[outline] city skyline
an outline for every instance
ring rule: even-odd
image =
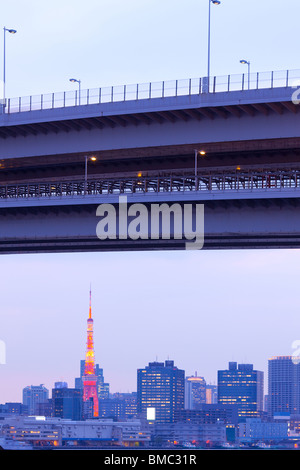
[[[142,368],[137,370],[137,391],[129,394],[115,394],[99,397],[99,415],[95,416],[91,406],[85,407],[84,381],[75,388],[69,388],[65,382],[56,382],[50,398],[48,389],[44,385],[24,387],[22,404],[9,402],[0,405],[3,422],[1,435],[8,436],[0,442],[6,448],[37,448],[44,446],[67,448],[78,446],[102,448],[106,445],[113,445],[114,450],[124,447],[135,447],[192,449],[211,448],[254,449],[258,448],[299,449],[299,359],[280,356],[269,359],[268,397],[263,397],[263,372],[253,369],[253,364],[239,364],[230,361],[226,370],[218,370],[217,399],[206,393],[209,388],[200,377],[185,377],[185,371],[177,367],[173,360],[168,359],[163,362],[150,362]],[[80,362],[81,376],[84,380],[86,368],[85,360]],[[110,434],[103,434],[103,429],[110,429]]]
[[[210,383],[216,383],[216,371],[230,361],[253,363],[257,369],[267,372],[267,360],[274,355],[294,355],[293,342],[298,339],[297,318],[293,308],[297,302],[296,277],[288,284],[283,284],[292,258],[297,270],[297,252],[281,251],[275,256],[271,250],[263,259],[259,259],[259,252],[235,252],[230,254],[230,260],[235,259],[235,270],[243,264],[247,265],[247,273],[242,276],[241,271],[228,273],[225,262],[218,264],[218,272],[207,281],[205,274],[212,259],[220,259],[221,253],[203,252],[155,255],[135,254],[130,259],[136,258],[136,263],[132,263],[133,272],[141,260],[148,259],[148,267],[151,272],[153,289],[157,292],[155,301],[150,287],[142,291],[143,279],[137,279],[132,294],[128,292],[127,285],[122,283],[123,275],[116,277],[115,268],[127,265],[128,256],[95,254],[85,255],[80,275],[73,287],[63,282],[75,267],[77,257],[82,259],[84,255],[51,255],[51,263],[56,264],[60,274],[54,283],[56,296],[51,295],[37,268],[33,292],[26,292],[19,288],[20,298],[14,295],[15,286],[11,282],[13,275],[21,287],[21,279],[26,269],[28,257],[2,257],[7,263],[6,289],[2,296],[3,311],[10,312],[2,321],[1,336],[6,345],[6,364],[1,364],[2,386],[0,393],[0,402],[6,401],[5,397],[18,402],[22,386],[45,382],[50,387],[55,381],[64,380],[71,386],[74,379],[78,374],[78,364],[85,354],[85,327],[88,310],[88,294],[90,281],[93,285],[95,333],[95,361],[100,364],[113,391],[134,391],[136,370],[145,363],[170,357],[191,376],[196,371]],[[194,256],[203,260],[202,275],[195,277],[178,292],[178,285],[172,285],[176,276],[176,265],[186,263],[187,256],[193,264]],[[114,279],[118,286],[118,294],[113,299],[105,295],[105,280],[97,281],[92,272],[97,270],[99,260],[105,260],[106,280]],[[270,337],[266,334],[268,330],[269,313],[263,318],[260,312],[273,310],[274,321],[278,326],[282,325],[281,314],[283,305],[289,327]],[[31,334],[27,342],[22,333],[28,312],[35,310],[38,305],[38,310],[30,324]],[[247,298],[246,279],[251,286],[256,286],[260,309],[254,313],[255,298]],[[56,336],[50,343],[45,340],[48,325],[53,322],[65,326],[61,331],[55,326]],[[261,286],[261,278],[255,279],[258,265],[261,271],[274,272],[268,283]],[[150,314],[157,323],[148,324],[148,336],[144,330],[145,321],[140,325],[137,320]],[[217,345],[213,339],[226,327],[232,342],[226,341],[226,336]],[[220,296],[212,301],[208,287],[211,282],[218,285]],[[39,255],[30,256],[31,266],[42,268],[43,264]],[[195,308],[195,294],[207,308],[202,315],[199,301],[199,310]],[[88,282],[82,281],[87,264],[92,267]],[[173,267],[167,280],[164,274],[164,268],[170,263]],[[77,307],[68,311],[67,307],[72,296]],[[23,320],[18,329],[13,328],[16,317]],[[24,267],[16,278],[15,263]],[[63,267],[68,257],[71,262],[67,272]],[[132,348],[128,348],[128,339],[137,341]],[[120,328],[116,327],[114,316],[117,311]],[[10,389],[13,383],[17,383],[13,398]],[[248,324],[246,333],[243,328],[242,316]],[[183,315],[186,298],[191,301]],[[161,269],[161,274],[153,276],[158,265]],[[223,252],[223,261],[229,258],[229,252]],[[163,301],[160,294],[164,291],[169,293]],[[198,284],[202,286],[203,292],[199,298]],[[229,286],[235,285],[235,299]],[[259,340],[262,345],[258,352],[255,346]],[[138,338],[139,326],[145,332]],[[58,359],[63,353],[65,360],[62,364]],[[153,309],[144,305],[148,302],[152,302]],[[41,362],[36,361],[36,347]],[[66,332],[69,346],[65,350]],[[198,329],[191,328],[196,320]],[[165,317],[161,318],[161,311],[165,311]],[[220,346],[224,352],[220,359]],[[281,271],[285,260],[286,270]],[[139,296],[143,292],[143,303]],[[207,333],[203,337],[203,326]],[[46,304],[42,308],[42,298]],[[263,289],[266,295],[261,297]]]
[[[273,356],[294,354],[293,343],[300,338],[297,284],[300,250],[213,251],[174,252],[39,254],[1,255],[0,340],[5,343],[6,363],[0,365],[0,402],[21,401],[24,386],[44,383],[50,390],[56,381],[65,380],[71,388],[78,373],[79,361],[85,357],[85,327],[88,308],[88,289],[92,283],[95,329],[95,360],[102,367],[113,392],[134,391],[136,386],[136,370],[151,361],[170,358],[190,376],[196,372],[210,383],[217,383],[217,370],[226,367],[228,362],[251,363],[266,376],[268,359]],[[81,2],[63,3],[56,0],[48,5],[32,0],[25,2],[13,0],[2,7],[3,26],[16,28],[17,34],[7,39],[6,95],[11,97],[75,89],[76,84],[68,82],[71,76],[81,78],[82,88],[205,76],[207,63],[207,2],[192,0],[188,6],[178,1],[165,0],[163,5],[157,0],[125,3],[117,0],[107,3],[88,0],[83,11]],[[243,2],[225,0],[213,11],[211,75],[241,74],[247,70],[239,61],[244,57],[251,60],[252,71],[297,69],[298,50],[294,35],[298,28],[299,2],[293,0],[287,5],[275,0]],[[158,32],[153,35],[153,24]],[[174,30],[182,32],[174,36]]]
[[[290,257],[295,257],[294,253],[282,251],[280,264],[269,251],[269,262],[258,260],[259,252],[235,253],[235,267],[240,266],[241,256],[248,267],[247,276],[228,274],[228,266],[220,266],[213,279],[219,285],[227,272],[227,282],[223,281],[220,291],[224,296],[227,289],[227,298],[232,297],[229,284],[234,283],[237,297],[226,303],[226,309],[220,297],[201,316],[192,303],[180,320],[180,313],[184,303],[198,285],[198,278],[194,277],[189,286],[184,285],[182,293],[178,295],[178,287],[171,284],[176,276],[174,269],[180,258],[184,266],[186,256],[193,258],[193,254],[182,253],[177,260],[172,253],[165,254],[165,266],[171,262],[174,266],[173,273],[166,281],[160,255],[151,256],[152,263],[147,266],[153,275],[158,265],[162,273],[153,280],[154,287],[169,293],[162,306],[163,311],[168,304],[163,324],[157,303],[161,298],[159,294],[155,302],[150,288],[144,292],[144,303],[151,300],[155,312],[144,306],[143,315],[152,314],[152,319],[160,323],[160,332],[157,328],[158,323],[148,326],[148,337],[137,337],[141,300],[138,294],[143,284],[141,278],[136,284],[137,290],[130,294],[127,290],[127,285],[120,283],[123,276],[116,277],[115,268],[120,265],[120,257],[115,256],[115,264],[111,262],[111,256],[90,255],[90,274],[97,269],[99,259],[106,258],[108,264],[102,265],[109,274],[108,279],[115,277],[119,295],[114,298],[115,309],[107,315],[111,299],[103,295],[105,282],[98,288],[95,279],[90,280],[93,286],[95,334],[95,361],[103,368],[106,381],[110,383],[112,392],[134,391],[136,386],[136,369],[153,360],[164,360],[170,357],[189,375],[194,375],[195,371],[210,383],[217,383],[216,371],[223,368],[230,360],[242,363],[253,363],[256,369],[266,372],[268,358],[279,355],[293,355],[292,342],[297,340],[296,317],[291,307],[296,304],[296,286],[290,284],[286,296],[285,306],[290,302],[291,312],[289,321],[295,320],[294,329],[291,322],[287,333],[267,339],[261,313],[271,306],[275,317],[281,325],[281,302],[274,308],[274,298],[279,300],[283,291],[280,287],[287,274],[284,270],[279,278],[276,266],[282,270],[284,257],[289,266]],[[42,383],[50,389],[55,381],[65,380],[71,388],[78,373],[78,365],[85,353],[85,331],[88,312],[88,296],[90,281],[85,286],[79,278],[73,288],[62,284],[62,279],[66,274],[63,264],[57,264],[61,275],[56,279],[57,296],[52,296],[44,315],[45,325],[53,322],[64,326],[61,330],[56,327],[56,335],[49,344],[45,340],[46,327],[39,330],[42,312],[31,322],[32,336],[28,344],[22,336],[22,328],[8,331],[14,320],[18,304],[26,323],[26,309],[30,311],[35,304],[37,297],[25,292],[12,303],[14,286],[7,281],[7,292],[1,297],[12,313],[2,323],[2,337],[6,344],[7,363],[1,365],[2,383],[0,402],[9,401],[19,401],[23,386]],[[240,330],[242,323],[237,323],[235,341],[229,344],[225,337],[222,344],[215,345],[214,338],[228,324],[232,329],[241,315],[239,306],[245,292],[245,281],[252,279],[253,286],[259,287],[254,280],[258,262],[262,269],[273,270],[273,278],[268,288],[263,303],[260,296],[260,310],[248,318],[248,336]],[[200,278],[203,291],[202,297],[204,306],[209,304],[208,284],[213,280],[205,281],[206,264],[204,262]],[[129,298],[132,304],[118,330],[114,321],[114,311],[124,310]],[[45,298],[47,290],[37,269],[34,288]],[[77,306],[76,311],[71,312],[66,310],[72,291],[78,293],[75,297]],[[209,264],[218,253],[196,253]],[[251,314],[255,300],[245,299],[249,305],[243,312],[244,317]],[[259,337],[267,352],[263,355],[255,346]],[[215,320],[211,321],[208,316],[220,311],[223,304],[223,315],[215,315]],[[13,351],[11,337],[12,333],[19,346]],[[35,359],[35,347],[39,347],[40,365]],[[39,257],[30,257],[36,267],[40,264]],[[125,348],[135,337],[136,341],[134,348]],[[63,350],[68,330],[68,344],[73,346]],[[191,325],[198,320],[198,331],[194,330]],[[131,327],[127,327],[130,313],[132,318]],[[223,359],[219,355],[220,345],[223,349]],[[61,364],[58,360],[62,354],[65,360]],[[174,322],[175,311],[180,324]],[[66,327],[72,320],[72,331]],[[16,383],[13,397],[12,392],[12,383]],[[85,261],[79,270],[84,273]],[[127,264],[127,256],[123,256],[123,263]],[[135,254],[136,260],[140,259],[141,254]],[[19,274],[21,279],[26,264]],[[223,259],[229,258],[224,251]],[[202,336],[205,325],[206,337]],[[272,292],[273,303],[269,304]],[[71,264],[74,272],[74,258]],[[25,299],[28,305],[23,308]],[[75,312],[77,321],[73,322]],[[20,259],[14,258],[19,265]],[[17,278],[13,268],[11,272]],[[266,285],[259,288],[266,290]],[[24,355],[18,354],[21,349]],[[157,264],[152,258],[157,258]]]
[[[226,354],[222,360],[219,357],[218,351],[213,341],[213,331],[216,331],[216,326],[212,327],[211,336],[205,340],[210,344],[209,353],[207,359],[199,357],[193,359],[189,358],[195,349],[195,344],[184,352],[180,352],[180,348],[175,348],[174,343],[170,339],[170,328],[165,327],[168,334],[166,339],[170,345],[166,348],[162,339],[156,349],[152,347],[152,340],[148,343],[144,341],[144,351],[140,359],[138,358],[132,359],[132,351],[123,351],[122,357],[128,358],[125,362],[121,362],[121,356],[118,352],[118,347],[110,342],[103,325],[105,325],[105,313],[109,305],[109,300],[101,292],[101,288],[98,292],[94,281],[93,285],[94,299],[95,339],[95,360],[103,368],[106,379],[110,384],[113,392],[135,391],[136,369],[146,363],[152,360],[165,360],[168,356],[173,358],[177,364],[186,371],[187,375],[193,375],[196,370],[200,376],[204,376],[207,382],[216,383],[216,371],[232,360],[239,362],[253,363],[257,369],[267,371],[267,362],[270,357],[276,355],[291,355],[295,352],[292,348],[292,342],[297,338],[295,332],[291,330],[288,343],[286,340],[286,347],[273,346],[263,358],[260,352],[255,354],[252,338],[245,343],[244,350],[241,346],[242,335],[237,336],[235,346],[236,350]],[[35,348],[27,344],[28,352],[24,348],[26,341],[21,346],[24,351],[23,356],[27,358],[29,363],[32,362],[32,366],[27,365],[27,369],[31,372],[32,384],[40,383],[44,383],[50,388],[55,381],[64,380],[71,386],[74,379],[78,374],[78,366],[79,362],[84,356],[85,337],[82,333],[85,329],[86,318],[88,311],[88,286],[78,286],[78,289],[85,290],[77,299],[78,307],[77,315],[79,320],[75,327],[73,319],[73,333],[77,339],[74,350],[68,352],[63,350],[63,340],[56,341],[57,356],[63,353],[65,358],[67,359],[65,363],[53,365],[49,362],[49,358],[54,357],[54,352],[47,349],[38,353],[48,361],[48,368],[46,361],[45,365],[41,364],[39,372],[32,374],[32,370],[34,366],[34,360]],[[15,398],[11,397],[11,388],[9,384],[12,384],[16,377],[10,373],[10,363],[17,367],[20,360],[18,349],[15,352],[11,350],[11,342],[6,340],[7,346],[7,364],[1,365],[1,371],[3,379],[3,384],[1,392],[2,397],[1,402],[6,401],[5,395],[9,401],[18,401],[23,386],[32,385],[25,379],[18,379],[19,389],[14,392]],[[70,286],[68,290],[64,286],[60,286],[59,293],[60,298],[63,290],[64,303],[68,301],[69,294],[65,297],[65,293],[71,291]],[[124,338],[123,331],[120,337],[118,335],[118,342],[123,338],[122,343],[118,343],[121,351],[127,343],[126,334]],[[183,325],[187,333],[192,334],[185,318]],[[248,264],[248,280],[255,275],[255,263],[253,269],[252,276],[249,276],[250,267]],[[15,340],[20,339],[23,333],[15,331]],[[67,324],[68,320],[72,315],[68,312],[67,318],[59,320]],[[40,332],[38,332],[39,346],[44,340]],[[236,288],[239,292],[244,281],[240,279],[240,285],[236,284]],[[112,323],[110,320],[107,324],[112,337]],[[261,306],[263,311],[268,303],[267,295],[265,301]],[[52,314],[48,310],[46,318],[48,324]],[[207,257],[209,261],[211,255],[202,251],[203,258]],[[272,259],[272,265],[274,269],[276,263],[270,253],[270,263]],[[126,286],[119,287],[119,292],[123,292],[125,297],[127,294],[123,290]],[[240,263],[240,256],[236,252],[236,262]],[[25,363],[20,362],[20,369],[26,367],[26,360]],[[165,286],[170,293],[171,286],[165,282]],[[137,305],[141,302],[137,295],[135,301]],[[168,322],[173,315],[168,314],[166,321]],[[44,378],[52,375],[53,379],[44,380]],[[33,330],[32,337],[36,337],[36,330]],[[174,298],[174,304],[178,302],[178,296]],[[121,297],[119,305],[125,305]],[[281,283],[281,279],[277,279],[278,287]],[[162,330],[160,334],[162,338],[165,332]],[[264,332],[260,329],[260,334],[264,337]],[[12,307],[10,296],[7,299]],[[235,316],[239,317],[239,311],[236,311]],[[30,301],[34,303],[35,298],[33,296]],[[255,331],[260,328],[253,325]],[[61,283],[61,279],[57,279],[57,283]],[[107,338],[104,345],[103,337]],[[293,289],[291,284],[290,289],[290,294]],[[59,305],[59,299],[54,303]],[[113,357],[112,351],[115,351],[115,357]],[[151,298],[151,289],[148,294]],[[142,337],[139,344],[143,343]],[[210,364],[215,364],[215,369]],[[38,263],[38,257],[34,259]],[[293,298],[289,296],[291,303]],[[170,306],[170,298],[167,300]],[[35,328],[39,324],[35,322]],[[172,263],[176,264],[175,258]],[[214,351],[218,354],[213,356]],[[109,366],[110,360],[113,365]],[[248,256],[253,257],[250,252]],[[115,339],[117,332],[114,332]],[[188,342],[185,342],[186,349]],[[172,351],[170,344],[173,344]],[[125,376],[121,375],[126,371]],[[7,383],[7,391],[5,392],[6,385]],[[283,257],[285,252],[281,252]],[[277,315],[281,312],[277,310]],[[61,313],[57,311],[57,316]],[[255,320],[259,317],[258,313]],[[226,340],[223,345],[225,348]],[[220,327],[225,325],[221,323]],[[240,297],[235,300],[239,301]],[[127,363],[130,358],[131,362]],[[222,290],[224,293],[224,285]]]

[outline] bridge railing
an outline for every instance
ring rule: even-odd
[[[225,191],[250,191],[263,190],[268,191],[286,189],[300,189],[300,170],[276,172],[240,172],[232,173],[192,175],[188,174],[176,175],[171,174],[167,175],[124,178],[65,181],[27,183],[0,185],[0,199],[35,198],[72,197],[90,195],[122,195],[137,193],[152,193],[187,192],[196,191],[210,193]]]
[[[205,77],[176,80],[144,83],[140,84],[113,86],[80,90],[76,89],[71,91],[58,92],[6,99],[5,113],[14,113],[38,110],[60,108],[76,106],[85,106],[91,104],[109,103],[116,102],[171,97],[175,97],[185,95],[198,95],[210,93],[264,89],[298,86],[300,85],[300,70],[287,70],[279,71],[250,73],[249,77],[247,73],[222,76],[212,76],[209,80]]]

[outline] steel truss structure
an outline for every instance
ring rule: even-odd
[[[264,190],[268,191],[284,189],[300,189],[300,169],[293,170],[243,171],[215,173],[211,172],[202,173],[198,175],[186,174],[168,174],[156,176],[101,178],[85,180],[72,180],[45,182],[33,182],[4,185],[0,186],[0,199],[23,198],[44,198],[92,195],[117,195],[139,193],[202,192],[235,191],[247,191]]]

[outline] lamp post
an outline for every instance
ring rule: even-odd
[[[84,194],[86,194],[87,188],[87,166],[88,160],[95,161],[97,160],[96,157],[92,156],[85,156],[85,173],[84,190]]]
[[[250,61],[248,61],[244,59],[240,60],[240,63],[243,64],[249,65],[248,66],[248,91],[250,88]]]
[[[221,1],[217,0],[208,0],[209,2],[208,22],[208,61],[207,80],[208,82],[207,89],[209,93],[210,72],[210,38],[211,20],[211,4],[218,5],[222,4],[221,3]]]
[[[198,167],[197,169],[198,163],[198,154],[202,156],[205,156],[206,154],[205,150],[200,150],[200,151],[195,149],[195,168],[195,188],[198,189]]]
[[[79,87],[79,106],[81,103],[81,80],[76,79],[74,78],[70,78],[69,80],[70,82],[74,82],[78,83]]]
[[[15,34],[17,31],[15,29],[11,29],[4,27],[3,30],[4,34],[3,47],[4,47],[3,52],[3,109],[3,114],[6,104],[5,83],[6,77],[6,43],[5,45],[6,32],[10,33],[11,34]]]

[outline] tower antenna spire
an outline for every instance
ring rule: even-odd
[[[89,300],[89,319],[93,318],[92,317],[92,313],[91,300],[91,285],[90,283],[90,287]]]

